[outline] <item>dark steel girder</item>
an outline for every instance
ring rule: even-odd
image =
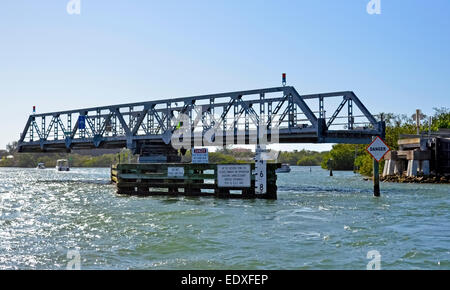
[[[30,115],[18,143],[20,152],[64,151],[80,148],[124,148],[136,149],[140,143],[147,141],[163,141],[169,145],[171,136],[177,128],[171,125],[171,117],[186,113],[189,117],[192,135],[200,134],[204,136],[208,130],[216,129],[215,137],[231,135],[236,142],[249,142],[253,132],[258,132],[258,125],[264,125],[270,133],[272,129],[279,129],[279,143],[367,143],[375,135],[384,136],[384,123],[377,121],[353,92],[349,91],[308,95],[300,95],[293,86],[280,87],[170,99],[99,107]],[[342,102],[327,123],[324,117],[323,105],[325,98],[341,97],[345,100],[350,100],[354,107],[359,109],[366,121],[367,126],[353,129],[353,108],[349,108],[348,122],[352,124],[347,130],[334,130],[330,128],[346,103]],[[238,125],[237,119],[245,113],[246,117],[244,139],[235,137]],[[317,100],[320,104],[318,117],[308,105],[305,100]],[[289,128],[283,128],[282,123],[289,114]],[[85,116],[85,127],[81,129],[79,116]],[[265,118],[265,105],[269,106],[269,117]],[[211,122],[208,126],[204,123],[208,115]],[[200,132],[196,129],[201,119],[202,123]],[[227,119],[232,119],[231,126],[227,126]],[[259,124],[260,120],[267,120],[267,124]],[[55,136],[49,136],[53,127]],[[145,117],[152,120],[144,124]],[[212,114],[217,112],[218,119]],[[47,118],[52,120],[46,125]],[[73,126],[72,121],[73,115],[75,121]],[[300,113],[304,118],[298,118]],[[250,124],[247,119],[253,120]],[[232,133],[226,132],[231,129]]]

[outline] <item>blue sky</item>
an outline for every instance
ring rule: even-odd
[[[366,11],[367,0],[258,1],[254,0],[195,1],[81,0],[81,15],[69,15],[66,11],[67,0],[1,0],[0,7],[0,96],[1,101],[0,128],[0,148],[4,148],[7,143],[18,138],[33,105],[41,112],[119,103],[276,86],[280,85],[280,74],[286,71],[289,84],[295,86],[300,93],[315,93],[353,89],[372,113],[387,112],[412,114],[416,108],[421,108],[425,114],[431,114],[433,107],[450,106],[450,0],[421,1],[417,0],[381,0],[382,15],[369,15]],[[287,148],[322,150],[330,145],[300,145]]]

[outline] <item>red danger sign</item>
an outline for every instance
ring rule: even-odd
[[[378,163],[390,150],[389,146],[379,137],[377,136],[372,142],[366,149],[366,150]]]

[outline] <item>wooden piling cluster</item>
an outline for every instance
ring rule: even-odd
[[[158,195],[179,196],[212,196],[222,198],[243,198],[250,199],[254,198],[271,199],[277,199],[276,172],[274,171],[282,165],[278,163],[267,163],[267,193],[263,194],[255,194],[255,177],[253,173],[255,166],[254,162],[250,164],[250,187],[219,187],[218,180],[218,164],[159,163],[143,163],[141,164],[119,164],[111,166],[111,181],[116,184],[118,194],[146,196]],[[173,174],[172,170],[177,170],[179,174]]]

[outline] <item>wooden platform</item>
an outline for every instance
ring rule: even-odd
[[[252,174],[255,167],[254,163],[246,163],[251,167],[250,176],[250,187],[219,187],[218,180],[218,164],[195,164],[173,163],[148,163],[146,164],[119,164],[111,166],[111,181],[116,184],[118,194],[146,196],[158,195],[177,196],[181,195],[186,196],[211,196],[221,198],[241,198],[252,199],[256,198],[269,199],[277,199],[276,175],[275,170],[282,165],[278,163],[267,163],[267,193],[263,194],[255,194],[255,176]],[[178,174],[173,175],[178,169]],[[233,164],[236,165],[245,165],[243,164]]]

